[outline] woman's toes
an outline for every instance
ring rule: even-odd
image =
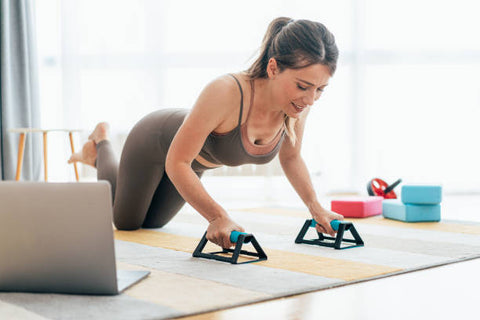
[[[75,163],[73,162],[78,162],[82,160],[82,154],[81,152],[77,152],[77,153],[72,154],[68,161],[68,164]]]
[[[95,142],[91,140],[88,140],[84,145],[81,152],[73,153],[68,161],[69,164],[76,162],[79,162],[95,167],[95,162],[97,157],[96,146]]]

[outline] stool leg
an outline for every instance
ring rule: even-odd
[[[74,145],[73,141],[73,137],[72,132],[69,132],[69,138],[71,147],[72,155],[75,153]],[[74,167],[76,179],[77,183],[79,180],[79,176],[78,171],[77,164],[78,163],[74,162]]]
[[[46,183],[48,180],[48,169],[47,152],[47,131],[43,132],[43,144],[44,162],[44,179]]]
[[[20,135],[19,146],[18,151],[17,162],[16,181],[19,181],[20,179],[21,171],[22,169],[24,152],[25,144],[26,133],[24,132],[23,131]]]

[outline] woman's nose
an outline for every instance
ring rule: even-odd
[[[303,99],[304,104],[305,104],[309,106],[313,105],[316,99],[315,94],[315,92],[307,92]]]

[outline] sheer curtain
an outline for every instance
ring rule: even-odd
[[[1,32],[1,103],[0,107],[1,131],[1,158],[2,180],[15,180],[19,134],[9,133],[10,128],[40,127],[40,108],[38,90],[38,73],[36,44],[34,4],[31,0],[1,0],[0,26]],[[41,141],[38,135],[27,135],[26,140],[24,158],[21,178],[27,180],[39,180],[41,173]]]

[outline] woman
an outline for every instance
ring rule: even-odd
[[[108,136],[108,123],[99,123],[80,153],[73,155],[69,162],[80,161],[96,167],[98,179],[110,181],[114,198],[114,224],[120,230],[134,230],[140,228],[159,228],[169,222],[186,201],[209,221],[206,238],[226,249],[232,246],[229,237],[232,230],[245,231],[232,220],[225,209],[212,199],[201,184],[200,178],[205,170],[225,165],[234,166],[248,163],[263,164],[273,159],[277,153],[286,176],[317,222],[317,231],[334,236],[335,232],[329,222],[343,217],[322,207],[318,201],[305,164],[300,154],[305,123],[309,108],[318,99],[335,71],[338,52],[333,36],[321,23],[280,17],[271,22],[265,35],[259,57],[247,71],[219,77],[205,87],[191,111],[179,109],[164,109],[149,114],[134,126],[125,143],[119,165],[117,165]]]

